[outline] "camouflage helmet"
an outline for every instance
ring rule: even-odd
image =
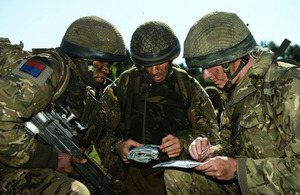
[[[236,14],[227,12],[213,12],[204,16],[196,22],[190,29],[184,43],[184,52],[183,57],[184,57],[189,68],[196,68],[200,67],[205,68],[230,62],[240,58],[244,56],[252,50],[257,44],[251,33],[247,27],[244,23]]]
[[[178,39],[170,27],[166,24],[162,22],[158,21],[151,21],[143,24],[138,27],[132,35],[130,47],[132,56],[131,58],[134,63],[140,65],[147,66],[151,66],[163,63],[163,62],[170,61],[174,59],[179,55],[180,51],[180,45]]]
[[[120,33],[117,28],[107,21],[103,19],[96,16],[86,16],[80,18],[76,20],[70,25],[65,34],[62,40],[61,44],[61,48],[64,52],[73,57],[78,58],[83,58],[98,61],[109,61],[107,62],[124,61],[126,52],[124,41]]]

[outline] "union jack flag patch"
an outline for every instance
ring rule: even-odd
[[[38,62],[32,60],[28,60],[20,69],[22,71],[30,74],[35,77],[38,77],[43,70],[44,70],[46,66],[45,65]]]

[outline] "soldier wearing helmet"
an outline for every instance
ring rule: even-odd
[[[289,193],[294,194],[300,191],[299,179],[300,175],[300,121],[300,103],[300,71],[299,66],[281,61],[277,59],[289,45],[290,41],[285,40],[275,53],[266,48],[256,48],[255,40],[246,25],[236,14],[227,12],[213,12],[204,16],[191,27],[184,43],[184,55],[187,65],[191,68],[202,67],[203,77],[212,80],[221,91],[223,102],[223,111],[221,117],[221,138],[229,143],[221,148],[211,147],[209,158],[201,165],[194,168],[201,173],[191,175],[184,172],[170,171],[165,173],[167,191],[171,194],[185,193],[208,194],[234,194],[238,193],[247,194],[280,194]],[[211,144],[208,139],[198,138],[189,146],[189,152],[193,159],[197,159],[207,144]],[[191,185],[193,181],[197,181],[195,185]]]
[[[187,147],[195,136],[209,136],[212,140],[217,139],[217,130],[216,117],[211,103],[206,92],[200,84],[183,70],[177,67],[171,62],[177,57],[180,52],[180,45],[176,36],[170,27],[165,23],[158,21],[151,21],[143,24],[136,29],[132,36],[130,48],[132,56],[132,60],[135,64],[132,68],[123,72],[116,81],[105,89],[103,97],[103,105],[108,117],[108,137],[103,138],[102,150],[111,146],[111,151],[100,150],[99,154],[104,157],[102,159],[111,155],[110,159],[104,160],[104,164],[115,177],[115,181],[126,180],[126,190],[131,194],[141,194],[145,192],[149,194],[165,194],[162,169],[153,169],[152,166],[158,161],[156,160],[146,164],[140,163],[127,159],[127,155],[130,149],[148,144],[158,145],[162,155],[159,160],[168,160],[171,158],[186,158]],[[121,168],[117,169],[118,163],[118,158],[122,161],[120,166],[128,168],[125,175],[120,174]]]
[[[79,146],[88,151],[91,147],[91,142],[96,142],[101,133],[104,120],[100,98],[101,94],[101,84],[105,82],[106,76],[109,72],[109,67],[112,62],[122,61],[125,56],[125,47],[123,39],[118,30],[109,22],[96,16],[86,16],[75,20],[68,28],[62,40],[60,47],[35,55],[31,55],[20,61],[14,70],[1,78],[0,83],[1,88],[0,97],[1,107],[0,140],[1,144],[0,155],[0,176],[1,194],[89,194],[89,190],[80,182],[74,179],[78,177],[78,173],[72,167],[71,163],[85,163],[86,159],[79,159],[56,150],[38,139],[31,136],[27,136],[23,127],[23,123],[30,120],[32,116],[41,111],[49,112],[58,102],[70,107],[75,115],[84,123],[89,125],[88,130],[79,134],[75,141]]]

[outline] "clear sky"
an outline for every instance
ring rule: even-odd
[[[65,32],[69,25],[75,20],[80,17],[90,15],[96,15],[107,20],[116,26],[123,36],[127,48],[129,48],[131,36],[135,29],[142,23],[153,20],[158,20],[167,23],[173,30],[178,37],[183,49],[183,43],[189,29],[199,18],[208,13],[214,11],[226,11],[235,12],[244,22],[250,24],[248,26],[258,43],[262,41],[273,41],[278,45],[286,38],[290,39],[292,43],[300,45],[300,0],[204,0],[102,0],[4,0],[0,0],[0,37],[9,37],[13,44],[17,44],[22,40],[25,46],[24,49],[29,50],[32,48],[45,48],[58,47]],[[181,51],[180,56],[174,61],[178,63],[184,62]]]

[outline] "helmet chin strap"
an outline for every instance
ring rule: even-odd
[[[232,81],[239,73],[249,61],[249,55],[247,55],[242,58],[238,67],[236,71],[231,75],[230,67],[231,66],[229,65],[234,63],[234,61],[223,64],[222,63],[223,71],[226,73],[227,77],[227,81],[224,86],[223,89],[223,90],[228,91],[226,92],[233,90],[235,85],[232,84]]]

